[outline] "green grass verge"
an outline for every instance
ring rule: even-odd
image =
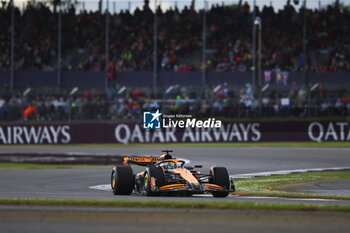
[[[248,193],[249,195],[264,196],[288,197],[293,198],[318,198],[331,199],[346,200],[350,200],[350,196],[343,196],[325,195],[305,193],[293,192],[288,192],[280,190],[279,187],[283,185],[302,183],[325,180],[329,180],[350,179],[350,171],[332,171],[330,172],[312,172],[295,174],[281,175],[276,175],[264,177],[260,177],[244,179],[236,179],[235,182],[236,189],[236,193]]]
[[[140,201],[102,200],[68,200],[46,199],[8,199],[0,199],[0,205],[31,206],[59,206],[82,207],[118,207],[151,208],[159,208],[204,209],[236,210],[263,210],[286,211],[333,211],[350,212],[350,206],[336,205],[326,205],[304,204],[267,203],[251,202],[209,202],[187,201]]]
[[[316,142],[228,142],[226,143],[168,143],[160,144],[162,143],[150,144],[142,143],[120,144],[114,143],[116,144],[86,144],[52,145],[0,145],[0,147],[39,147],[37,146],[44,147],[68,147],[72,146],[83,147],[127,147],[125,148],[132,147],[150,147],[165,148],[188,147],[302,147],[321,148],[319,147],[326,148],[341,148],[339,147],[350,148],[350,142],[320,142],[322,143]]]
[[[112,166],[104,165],[67,165],[45,164],[41,164],[21,163],[0,163],[0,169],[61,169],[80,168],[99,167],[110,167]]]

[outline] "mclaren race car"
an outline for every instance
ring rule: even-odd
[[[235,187],[232,179],[230,180],[227,169],[223,167],[216,167],[214,166],[210,168],[209,174],[203,174],[198,169],[203,167],[201,165],[189,166],[185,166],[185,160],[177,159],[170,155],[171,150],[164,150],[165,154],[160,156],[136,156],[124,157],[123,166],[117,166],[113,168],[111,175],[111,187],[115,195],[130,195],[133,191],[134,193],[148,196],[171,195],[192,196],[190,195],[197,194],[210,193],[215,197],[224,197],[228,196],[229,192],[235,192]],[[134,174],[132,168],[129,166],[133,164],[147,167],[145,170],[137,174]]]

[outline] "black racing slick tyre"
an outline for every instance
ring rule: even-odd
[[[132,193],[134,186],[134,178],[132,168],[127,166],[118,166],[113,169],[111,176],[111,185],[114,195],[129,195]]]
[[[229,193],[230,184],[229,175],[227,169],[224,167],[214,167],[210,172],[211,177],[210,179],[210,183],[218,185],[226,189],[228,191],[222,191],[212,192],[212,195],[215,197],[227,197]]]
[[[144,183],[144,188],[146,196],[159,196],[160,194],[160,192],[156,192],[151,190],[151,178],[153,177],[155,180],[155,185],[156,187],[160,187],[163,186],[164,180],[164,175],[162,169],[159,167],[151,167],[151,166],[147,168],[147,169],[144,176],[144,180],[143,185]]]

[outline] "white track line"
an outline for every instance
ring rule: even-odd
[[[88,188],[93,189],[107,191],[112,191],[111,186],[110,184],[103,184],[101,185],[91,186]]]
[[[231,198],[248,199],[287,199],[293,201],[323,201],[327,202],[332,201],[337,201],[339,200],[326,199],[308,198],[292,198],[274,197],[256,196],[230,196]],[[88,188],[99,190],[108,191],[112,191],[110,184],[104,184],[106,185],[102,185],[92,186]],[[195,194],[194,197],[212,197],[212,195],[210,194]]]
[[[230,175],[231,180],[232,179],[243,178],[249,178],[266,176],[277,175],[291,174],[298,173],[314,172],[321,171],[339,171],[350,170],[350,167],[334,167],[332,168],[318,168],[304,169],[286,170],[272,171],[264,172],[252,173],[240,174],[236,174]]]

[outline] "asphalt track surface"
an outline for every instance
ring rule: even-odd
[[[339,204],[350,205],[350,201],[346,201],[274,198],[264,198],[231,196],[227,198],[221,199],[212,198],[211,195],[194,196],[189,198],[183,197],[145,197],[136,195],[126,196],[115,196],[109,191],[95,190],[88,187],[110,183],[110,177],[111,167],[102,168],[56,169],[24,170],[4,169],[0,169],[0,197],[19,198],[48,198],[71,199],[106,200],[161,200],[182,201],[186,200],[195,201],[249,201],[299,203],[334,204]],[[245,148],[223,147],[176,147],[173,154],[177,157],[188,159],[192,165],[199,164],[203,165],[202,172],[208,172],[212,165],[227,167],[231,175],[236,174],[293,169],[312,168],[342,167],[350,164],[350,149],[284,148]],[[104,147],[56,146],[52,147],[38,146],[31,146],[29,147],[1,147],[1,153],[28,152],[53,153],[90,153],[104,155],[127,155],[158,154],[161,149],[169,149],[167,148],[145,147]],[[138,168],[134,172],[141,171],[142,168]]]
[[[310,233],[349,232],[349,213],[307,212],[242,211],[208,210],[170,209],[108,208],[87,208],[65,207],[21,207],[17,208],[5,206],[0,206],[0,232],[4,232],[8,233],[15,232],[37,233],[46,232],[56,233],[60,232],[69,232],[75,233],[80,232],[89,233],[120,232],[124,233],[128,232],[155,233],[180,233],[194,232],[207,233],[236,232],[234,233],[247,232],[272,233],[277,232],[290,233],[294,232],[303,233]]]
[[[317,194],[331,195],[342,196],[350,196],[350,181],[349,179],[346,179],[342,180],[332,180],[318,181],[299,184],[287,185],[278,188],[285,191],[294,192],[310,193]]]
[[[0,147],[0,153],[23,153],[28,152],[53,153],[74,153],[102,155],[134,155],[161,154],[161,149],[174,149],[173,153],[176,157],[183,158],[190,160],[192,165],[199,164],[208,169],[213,165],[228,167],[230,175],[237,174],[259,172],[293,169],[324,168],[331,167],[341,167],[350,166],[350,148],[276,148],[254,147],[241,148],[229,147],[191,147],[190,145],[187,147],[176,147],[172,148],[152,147],[93,147],[89,146],[85,147],[79,146],[46,146]]]
[[[349,232],[350,223],[350,213],[315,212],[244,211],[169,209],[103,208],[48,207],[0,206],[0,232],[38,232],[158,232],[258,232]],[[244,202],[248,201],[267,202],[300,203],[329,204],[350,205],[350,201],[273,198],[230,196],[226,198],[214,198],[208,195],[189,197],[146,197],[134,195],[128,196],[114,196],[111,191],[96,190],[88,187],[109,183],[111,167],[68,169],[0,169],[0,198],[43,198],[105,200],[149,200],[182,201],[227,201]],[[231,175],[248,173],[295,169],[341,167],[350,166],[350,149],[272,148],[192,147],[176,147],[174,154],[178,157],[190,160],[192,165],[199,164],[203,165],[203,172],[208,171],[209,167],[214,165],[227,167]],[[128,148],[124,147],[77,147],[73,146],[53,147],[32,147],[0,147],[0,153],[20,153],[29,152],[52,153],[81,153],[107,155],[124,155],[157,154],[162,149],[169,148],[143,147]]]

